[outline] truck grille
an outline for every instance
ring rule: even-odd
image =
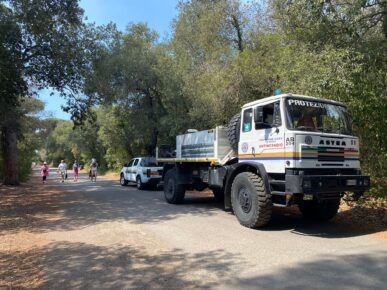
[[[338,148],[332,147],[334,148],[328,147],[318,147],[318,151],[317,158],[318,161],[326,162],[327,161],[340,162],[344,162],[345,158],[345,153],[344,148]]]
[[[320,162],[331,162],[342,163],[347,160],[359,160],[359,154],[357,150],[350,149],[337,147],[325,147],[321,146],[317,147],[309,146],[302,146],[301,159],[306,160],[310,159],[312,160],[316,160]]]

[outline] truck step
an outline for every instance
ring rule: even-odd
[[[285,196],[285,192],[279,191],[271,191],[271,192],[272,195],[276,195]]]
[[[285,184],[285,180],[271,180],[268,182],[272,185],[284,185]]]
[[[287,207],[290,205],[275,203],[273,203],[273,206],[278,207]]]

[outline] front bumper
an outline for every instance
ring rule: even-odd
[[[370,177],[361,175],[293,175],[287,174],[285,177],[285,192],[289,193],[298,194],[306,193],[310,194],[319,193],[327,193],[350,192],[363,192],[367,191],[370,187]]]

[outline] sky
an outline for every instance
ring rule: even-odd
[[[98,25],[102,25],[111,22],[116,23],[119,30],[124,30],[129,23],[143,22],[147,23],[149,27],[157,32],[162,39],[171,34],[171,27],[172,21],[177,14],[177,8],[178,0],[90,0],[81,0],[80,5],[84,10],[84,15],[87,19],[86,22],[93,22]],[[46,103],[46,111],[54,117],[65,119],[70,119],[70,115],[62,111],[61,106],[65,104],[65,100],[57,94],[50,96],[51,90],[47,89],[39,92],[38,97]]]

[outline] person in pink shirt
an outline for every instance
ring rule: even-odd
[[[79,167],[77,160],[76,159],[73,165],[73,171],[74,181],[78,181]]]
[[[44,185],[45,184],[47,177],[48,175],[49,177],[49,168],[46,162],[45,161],[41,167],[41,171],[40,172],[42,177],[42,181]]]

